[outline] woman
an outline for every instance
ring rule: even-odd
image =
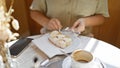
[[[82,32],[81,34],[86,36],[90,35],[91,31],[91,27],[94,26],[100,25],[100,24],[104,23],[106,17],[109,17],[108,11],[107,0],[33,0],[33,2],[30,8],[31,10],[31,16],[33,20],[34,20],[48,30],[58,30],[62,28],[70,27],[71,29],[76,31],[77,32]]]

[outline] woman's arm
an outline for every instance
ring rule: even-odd
[[[49,17],[48,19],[45,15],[38,11],[32,10],[31,9],[30,14],[31,18],[36,22],[44,27],[49,21]]]
[[[102,15],[95,15],[93,16],[88,17],[84,18],[83,19],[83,20],[85,23],[84,22],[85,26],[95,26],[103,24],[105,21],[105,17]]]
[[[51,19],[46,16],[42,13],[38,11],[32,10],[31,9],[30,15],[31,13],[31,18],[38,23],[49,30],[56,30],[61,29],[62,26],[59,20],[55,18],[53,18]]]
[[[105,19],[105,17],[99,14],[100,15],[96,15],[83,18],[78,19],[73,25],[72,28],[74,30],[77,32],[81,32],[85,30],[85,27],[88,27],[100,25],[104,23]]]

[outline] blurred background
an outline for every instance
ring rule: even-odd
[[[120,48],[120,7],[119,9],[120,5],[120,0],[109,0],[109,8],[110,18],[108,18],[106,22],[102,25],[94,28],[93,31],[93,35],[94,33],[95,38],[102,40],[111,44],[115,46]],[[31,35],[35,35],[40,34],[40,32],[41,26],[34,22],[30,17],[29,10],[30,12],[29,8],[32,2],[32,0],[15,0],[14,7],[15,12],[13,14],[14,17],[17,18],[20,23],[20,30],[17,32],[19,32],[21,36],[19,37],[25,37]],[[5,0],[7,1],[7,5],[9,6],[10,0]]]

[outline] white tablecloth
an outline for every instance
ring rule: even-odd
[[[79,37],[82,39],[80,42],[81,49],[84,49],[93,53],[95,57],[99,58],[101,61],[109,65],[111,65],[111,68],[120,68],[120,49],[112,45],[100,40],[96,40],[98,39],[83,36]],[[24,49],[20,55],[15,58],[18,63],[18,68],[32,68],[34,63],[33,64],[33,59],[36,57],[38,57],[39,61],[41,62],[46,59],[48,58],[45,54],[32,43],[30,43],[28,48]],[[38,36],[32,36],[28,38],[35,38],[33,39],[40,38],[39,34]]]

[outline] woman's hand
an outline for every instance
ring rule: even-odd
[[[84,31],[85,29],[85,22],[83,18],[81,18],[77,20],[73,25],[71,29],[78,33],[80,33]]]
[[[55,18],[50,19],[49,21],[45,26],[46,29],[51,30],[58,30],[62,28],[62,26],[59,20]]]

